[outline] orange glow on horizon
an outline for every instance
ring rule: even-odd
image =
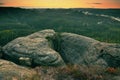
[[[107,1],[101,0],[102,1],[96,0],[89,0],[85,1],[81,0],[25,0],[21,1],[15,0],[5,0],[3,1],[4,5],[0,5],[3,6],[18,7],[29,7],[33,8],[31,7],[36,8],[120,8],[120,1],[114,0],[105,0]]]

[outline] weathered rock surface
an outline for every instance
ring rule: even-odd
[[[120,76],[117,76],[113,77],[113,79],[111,80],[120,80]]]
[[[9,43],[3,47],[4,55],[5,59],[7,59],[19,64],[28,66],[32,65],[36,66],[37,65],[43,65],[56,66],[60,66],[65,65],[65,64],[58,52],[57,52],[50,47],[51,44],[50,44],[46,38],[46,37],[50,37],[54,35],[56,33],[52,30],[42,30],[44,31],[40,31],[33,34],[29,35],[25,37],[21,37],[14,40]]]
[[[108,45],[102,48],[100,58],[104,59],[107,63],[109,65],[107,66],[116,67],[120,67],[120,45],[118,44],[106,44]],[[104,46],[105,43],[101,44]]]
[[[55,32],[52,30],[44,30],[32,34],[25,37],[21,37],[14,40],[9,43],[3,47],[4,55],[2,56],[6,59],[13,61],[22,65],[47,65],[58,66],[65,65],[65,63],[76,64],[83,64],[88,66],[91,65],[97,65],[107,67],[107,66],[116,67],[120,67],[120,45],[118,44],[111,44],[105,43],[92,39],[91,38],[80,35],[69,33],[61,33],[59,34]]]
[[[3,60],[0,60],[0,80],[32,80],[33,76],[36,75],[36,72],[30,69],[29,69],[22,67],[21,67],[17,65],[12,62],[7,61]]]
[[[97,65],[104,66],[119,67],[120,65],[120,45],[114,44],[103,43],[96,40],[92,39],[88,37],[83,36],[75,34],[67,33],[62,33],[61,36],[61,42],[60,47],[61,45],[61,50],[62,58],[69,63],[76,64],[84,64],[89,66],[90,65]]]

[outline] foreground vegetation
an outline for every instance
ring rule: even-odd
[[[24,36],[40,30],[45,29],[53,29],[57,31],[58,32],[70,32],[79,34],[94,38],[95,39],[106,42],[119,43],[120,43],[120,22],[112,19],[110,18],[100,16],[92,15],[88,15],[82,12],[88,11],[95,14],[103,14],[111,16],[114,16],[118,18],[120,17],[119,12],[120,14],[120,9],[30,9],[12,8],[7,8],[1,7],[0,10],[0,46],[4,46],[7,43],[15,38],[20,36]]]
[[[37,75],[33,76],[33,78],[31,79],[36,80],[43,80],[41,79],[50,80],[54,79],[57,80],[119,80],[118,76],[120,76],[120,68],[114,68],[110,67],[106,68],[103,68],[99,66],[91,66],[87,67],[82,65],[76,65],[72,66],[74,65],[70,65],[66,67],[53,68],[55,67],[36,67],[35,70],[37,71]]]
[[[24,73],[20,75],[20,73],[9,73],[9,72],[6,74],[3,71],[2,75],[4,73],[4,75],[5,75],[7,76],[1,77],[0,76],[0,80],[3,80],[4,77],[4,80],[119,80],[120,78],[120,68],[115,68],[111,67],[105,68],[98,66],[92,66],[76,65],[67,65],[69,66],[59,67],[53,67],[43,66],[34,68],[34,71],[31,71],[31,73],[29,73],[30,71],[26,73],[25,71],[21,71]],[[16,69],[19,71],[17,72],[21,72],[18,70],[21,68]],[[29,76],[26,75],[30,74],[29,75]],[[11,69],[14,67],[10,68]],[[34,72],[35,71],[37,72]],[[34,73],[36,74],[33,74]]]

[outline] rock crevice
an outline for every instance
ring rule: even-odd
[[[16,63],[17,61],[18,63],[18,64],[30,66],[38,66],[42,65],[47,66],[63,66],[67,64],[83,64],[88,66],[93,65],[97,65],[107,67],[109,66],[114,67],[119,67],[120,65],[119,63],[120,59],[120,44],[113,44],[105,43],[95,40],[91,38],[80,35],[75,34],[71,33],[58,33],[53,30],[47,29],[49,30],[45,30],[37,32],[27,36],[18,38],[10,42],[6,45],[3,48],[4,55],[3,53],[4,58],[12,61]]]

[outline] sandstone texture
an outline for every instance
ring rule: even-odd
[[[48,66],[46,65],[53,66],[60,66],[65,65],[65,64],[58,52],[57,52],[50,47],[51,44],[50,44],[46,38],[47,37],[51,37],[56,33],[52,30],[42,30],[44,31],[40,31],[27,36],[18,38],[10,42],[6,45],[3,48],[4,54],[4,58],[12,61],[19,64],[27,66],[32,66],[30,65],[34,66],[41,65]]]
[[[118,44],[111,44],[105,43],[95,40],[91,38],[80,35],[68,33],[62,33],[61,35],[60,48],[61,46],[60,50],[62,57],[66,62],[73,64],[84,64],[89,66],[90,65],[97,65],[104,66],[119,67],[120,65],[120,45]]]
[[[0,80],[32,80],[32,78],[35,74],[36,76],[36,72],[31,69],[26,69],[28,68],[21,67],[17,65],[12,62],[0,59]]]
[[[120,44],[113,44],[101,42],[88,37],[71,33],[67,33],[63,32],[64,33],[58,33],[53,30],[49,29],[45,30],[43,30],[32,34],[24,37],[20,37],[10,42],[3,47],[3,53],[4,51],[3,57],[8,60],[15,62],[15,63],[27,66],[64,66],[67,64],[80,64],[88,66],[93,65],[97,65],[105,67],[111,66],[109,67],[120,67]]]

